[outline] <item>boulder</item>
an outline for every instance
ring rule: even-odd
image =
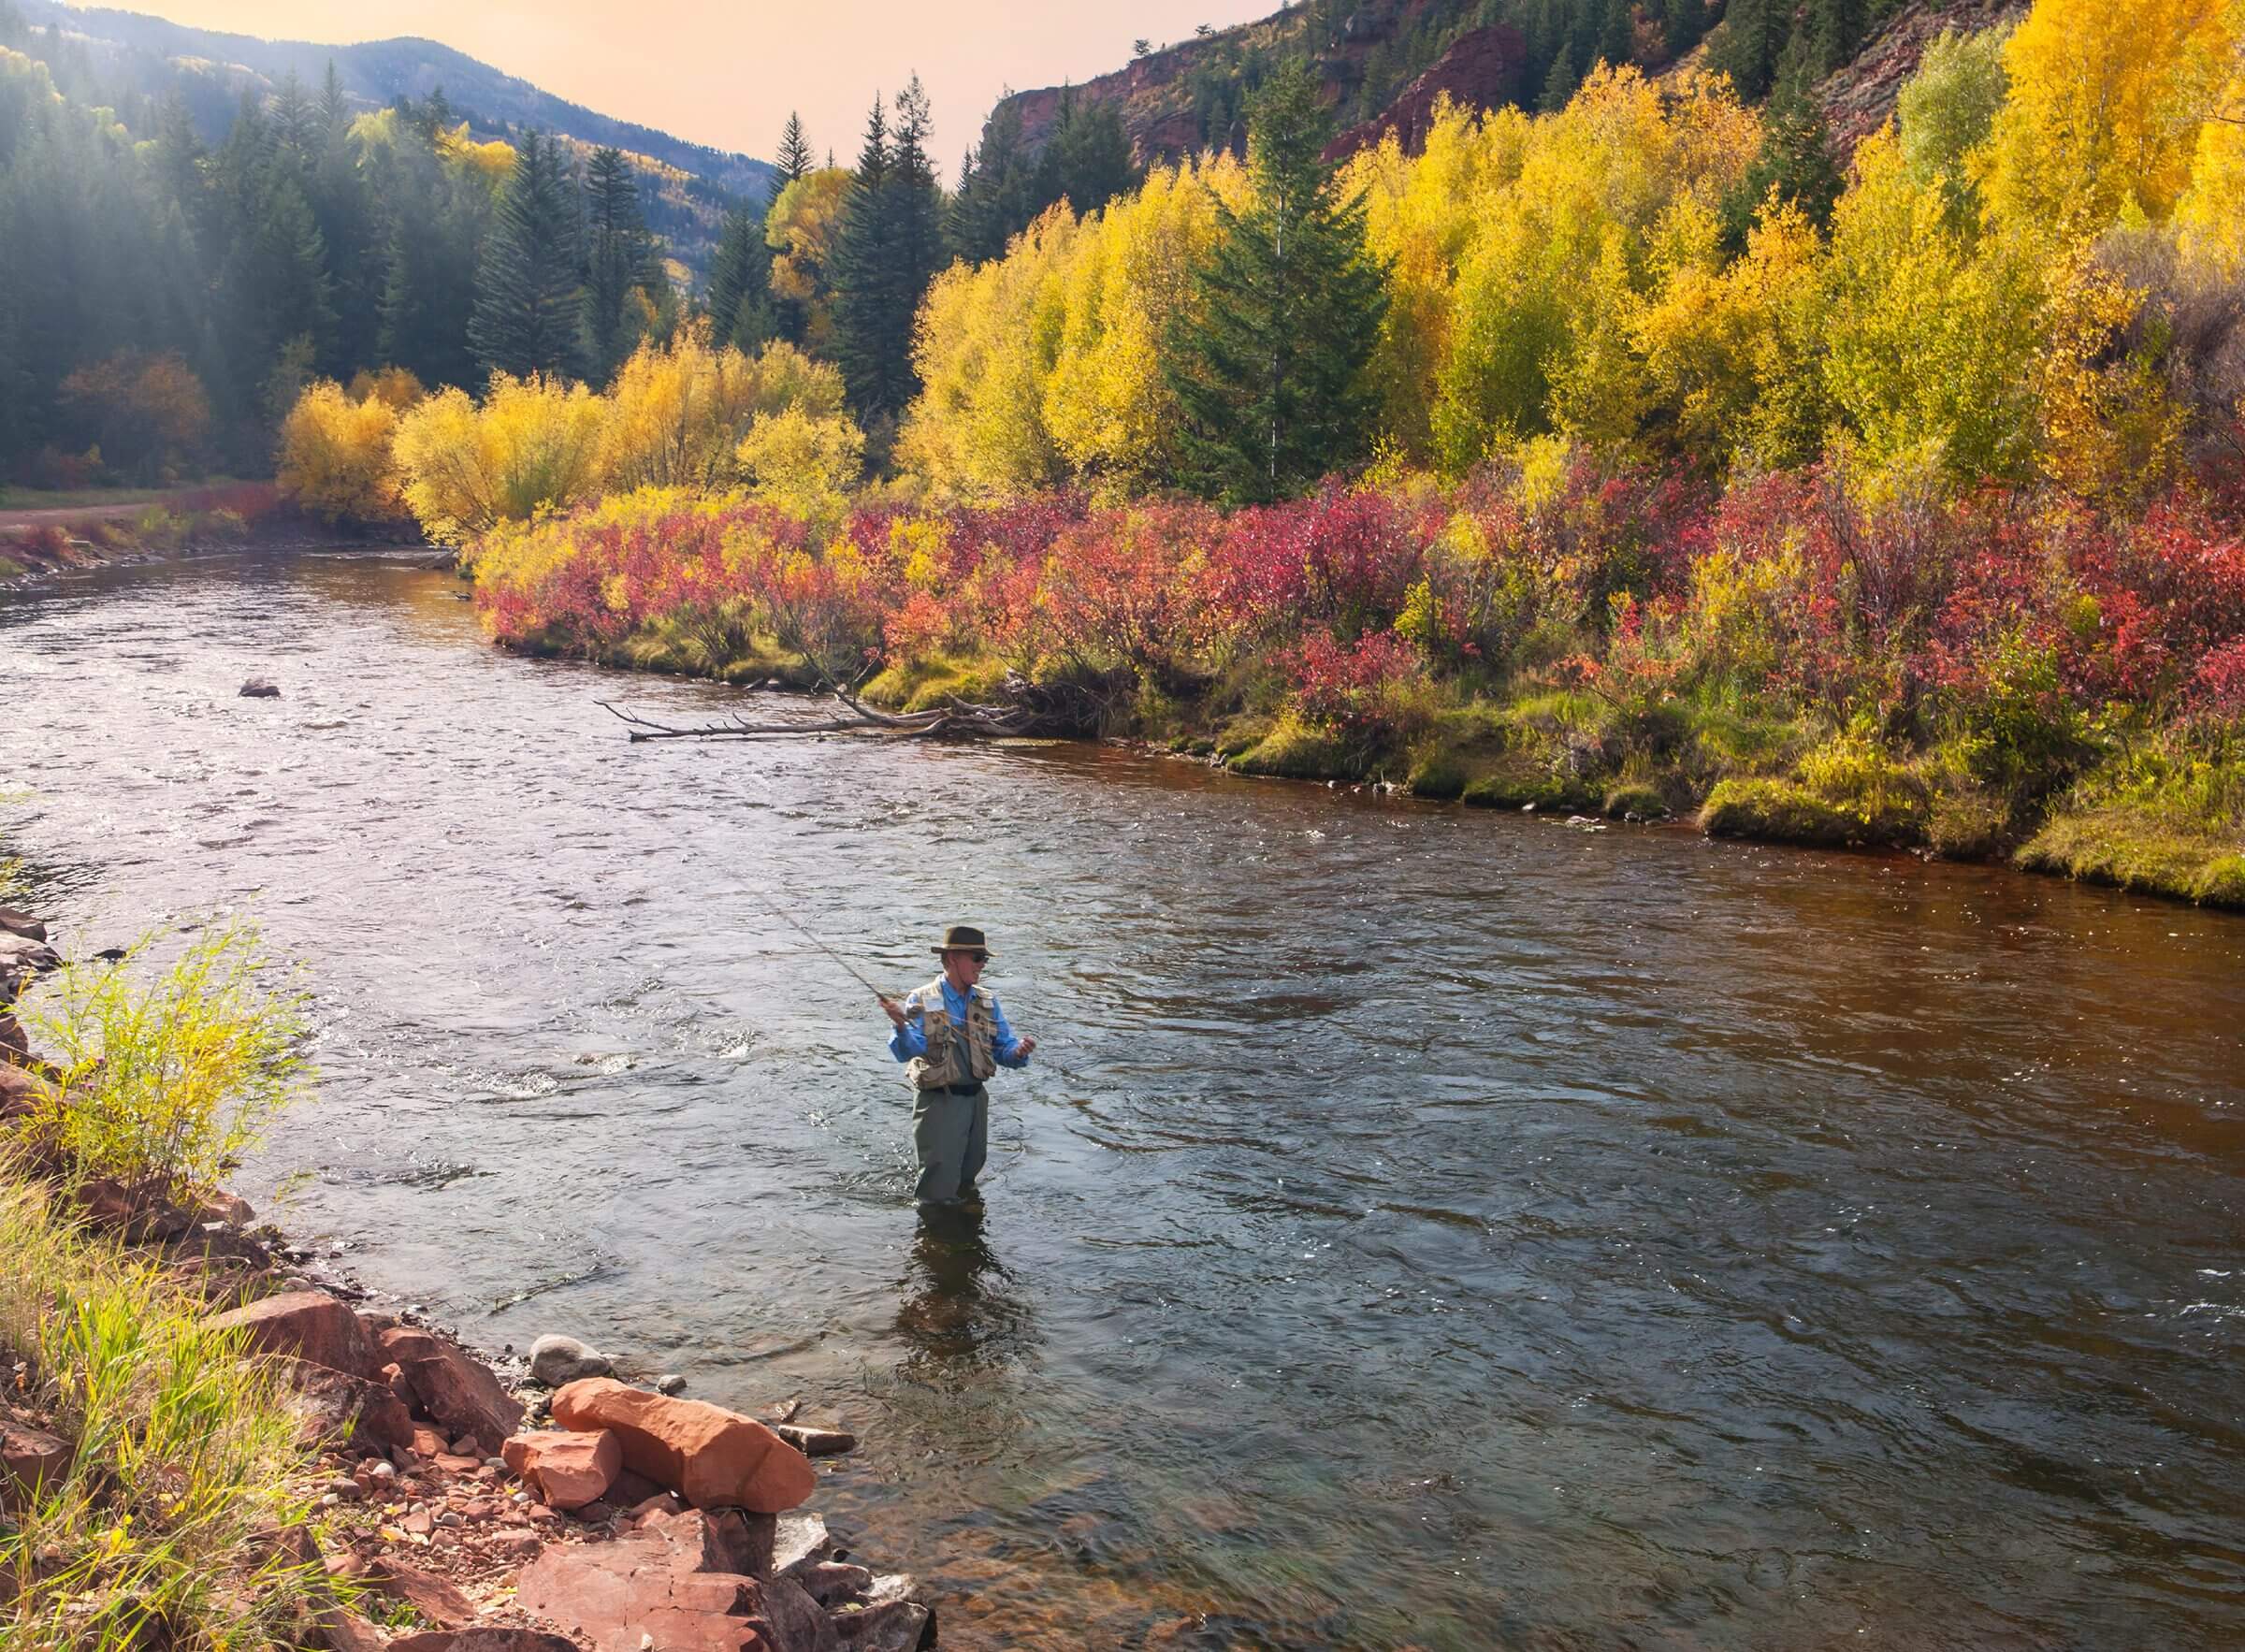
[[[841,1645],[852,1652],[914,1652],[934,1644],[934,1618],[931,1609],[918,1601],[892,1599],[855,1611],[838,1612],[830,1619]]]
[[[575,1340],[565,1336],[549,1334],[536,1339],[529,1351],[529,1373],[532,1380],[544,1386],[558,1388],[578,1380],[613,1375],[613,1366],[606,1356]]]
[[[281,688],[269,680],[260,677],[253,677],[244,682],[238,691],[238,697],[257,698],[277,698],[281,696]]]
[[[205,1321],[212,1329],[246,1329],[248,1345],[256,1352],[284,1355],[362,1379],[369,1378],[379,1368],[371,1342],[353,1309],[321,1290],[298,1290],[261,1298]]]
[[[505,1442],[501,1454],[509,1469],[522,1478],[550,1507],[567,1511],[582,1509],[607,1495],[623,1468],[621,1443],[613,1432],[602,1430],[588,1433],[550,1431],[515,1434]]]
[[[0,1061],[17,1066],[30,1066],[28,1037],[17,1018],[5,1009],[0,1009]]]
[[[311,1436],[322,1441],[345,1442],[361,1449],[370,1446],[385,1449],[411,1445],[415,1431],[407,1407],[387,1385],[310,1362],[297,1361],[290,1369],[292,1384],[308,1401],[312,1414]]]
[[[26,1505],[43,1485],[59,1480],[67,1473],[72,1453],[68,1442],[56,1436],[15,1423],[0,1422],[0,1509]]]
[[[616,1542],[550,1548],[517,1577],[515,1604],[533,1615],[558,1624],[601,1652],[638,1652],[651,1645],[667,1652],[835,1652],[842,1643],[817,1602],[789,1579],[763,1580],[724,1569],[728,1545],[715,1520],[699,1511],[657,1517]]]
[[[760,1423],[708,1403],[647,1393],[611,1379],[594,1378],[569,1384],[555,1394],[551,1409],[556,1422],[572,1429],[613,1429],[620,1439],[626,1466],[676,1491],[697,1508],[738,1507],[774,1515],[798,1506],[811,1495],[817,1478],[806,1457]]]
[[[398,1365],[401,1379],[426,1413],[453,1433],[473,1436],[483,1455],[497,1455],[501,1442],[519,1429],[524,1413],[522,1405],[507,1394],[489,1369],[459,1348],[417,1328],[399,1326],[380,1332],[380,1361]]]
[[[46,925],[26,913],[7,906],[0,906],[0,931],[22,938],[43,943],[49,939]]]

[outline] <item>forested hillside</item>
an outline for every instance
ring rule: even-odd
[[[615,147],[686,174],[725,196],[765,197],[771,191],[775,168],[767,162],[702,145],[571,103],[436,41],[404,37],[345,45],[275,40],[193,28],[133,11],[69,7],[53,0],[14,0],[28,23],[45,29],[59,27],[68,42],[62,51],[41,51],[65,93],[87,99],[95,90],[130,123],[134,99],[158,101],[175,90],[186,100],[207,142],[221,138],[244,91],[272,94],[292,75],[306,84],[319,84],[331,63],[353,112],[379,109],[402,97],[424,101],[441,89],[454,111],[480,137],[502,137],[511,128],[537,129],[568,137],[587,148]]]

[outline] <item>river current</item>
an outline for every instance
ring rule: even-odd
[[[600,699],[674,721],[820,717],[800,701],[505,657],[482,643],[457,583],[393,557],[307,554],[113,570],[0,601],[0,783],[31,789],[4,813],[66,948],[86,951],[227,911],[252,916],[313,993],[320,1086],[239,1179],[260,1210],[342,1253],[356,1277],[494,1348],[564,1330],[743,1408],[799,1395],[862,1433],[817,1501],[864,1556],[922,1574],[956,1647],[2182,1646],[2245,1639],[2245,920],[2002,872],[1714,843],[1678,829],[1607,829],[1274,782],[1091,746],[938,746],[861,739],[630,745]],[[895,991],[925,980],[946,923],[980,923],[997,952],[988,980],[1039,1055],[996,1081],[985,1215],[923,1225],[910,1203],[909,1099],[869,993],[760,904],[772,899]]]

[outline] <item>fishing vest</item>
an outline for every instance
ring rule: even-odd
[[[977,986],[969,993],[965,1026],[963,1030],[951,1022],[944,999],[945,978],[940,977],[919,991],[927,1054],[907,1064],[907,1076],[920,1091],[982,1082],[996,1072],[994,1002],[986,990]]]

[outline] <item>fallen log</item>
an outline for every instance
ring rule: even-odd
[[[674,739],[764,739],[823,736],[837,733],[884,733],[905,737],[962,740],[1047,736],[1070,737],[1095,734],[1103,725],[1109,706],[1104,699],[1074,684],[1040,685],[1010,673],[1005,682],[1007,703],[987,704],[954,699],[938,707],[916,713],[891,714],[867,706],[850,690],[830,682],[827,688],[851,716],[809,722],[752,722],[736,715],[719,722],[680,727],[665,724],[624,710],[606,701],[595,702],[628,725],[631,743]]]

